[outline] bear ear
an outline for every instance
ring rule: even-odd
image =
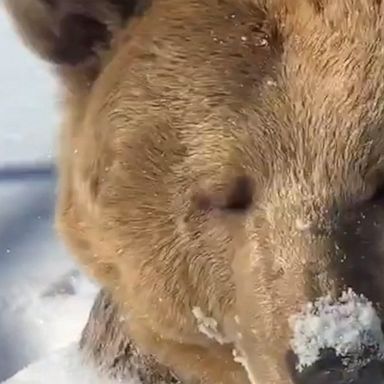
[[[67,65],[74,66],[98,57],[101,51],[108,48],[114,36],[136,12],[140,2],[145,0],[5,0],[5,4],[15,23],[16,27],[26,44],[32,48],[37,54],[46,60],[59,65]]]

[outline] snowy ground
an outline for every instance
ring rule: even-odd
[[[52,228],[55,193],[55,180],[52,168],[55,146],[57,115],[55,110],[56,96],[55,82],[44,65],[30,54],[20,43],[13,31],[0,2],[0,50],[2,54],[0,64],[0,267],[0,383],[30,363],[49,355],[53,351],[68,346],[76,340],[87,318],[96,290],[83,276],[75,273],[76,267],[56,237]],[[22,175],[27,168],[36,170],[34,176],[28,179]],[[59,281],[59,287],[52,289],[52,284]]]
[[[50,384],[54,382],[56,384],[116,384],[121,383],[117,380],[112,380],[97,374],[97,372],[91,365],[84,361],[83,356],[79,353],[77,343],[73,343],[64,348],[54,352],[24,369],[2,384]],[[132,379],[128,384],[140,384],[137,379]]]

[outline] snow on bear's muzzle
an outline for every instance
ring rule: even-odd
[[[301,384],[380,384],[384,383],[384,336],[382,331],[381,322],[372,304],[363,296],[355,294],[351,289],[342,294],[338,300],[333,300],[330,296],[319,298],[316,302],[307,304],[300,313],[291,317],[290,322],[293,332],[293,338],[291,342],[291,346],[295,363],[292,375],[296,383]]]

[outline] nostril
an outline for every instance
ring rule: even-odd
[[[331,350],[327,350],[322,352],[320,359],[316,363],[300,372],[295,369],[297,360],[291,350],[287,355],[287,360],[292,379],[295,384],[384,384],[384,362],[373,359],[363,367],[354,365],[349,366]]]
[[[291,376],[295,384],[345,384],[343,380],[344,376],[343,372],[345,368],[340,357],[339,359],[332,350],[324,350],[316,363],[299,372],[296,369],[297,363],[297,359],[294,353],[290,351],[287,356],[287,360]]]
[[[359,379],[358,384],[383,384],[384,382],[384,362],[380,361],[375,360],[375,361],[370,362],[367,366],[361,369],[359,373]]]

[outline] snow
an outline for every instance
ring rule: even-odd
[[[17,374],[12,378],[4,382],[4,384],[43,384],[47,383],[64,384],[112,384],[117,382],[100,375],[94,367],[84,359],[76,343],[57,351],[46,358],[30,366]],[[138,381],[133,380],[130,384],[138,384]]]
[[[257,384],[258,382],[255,377],[251,369],[249,364],[248,359],[242,351],[240,351],[240,348],[236,348],[238,349],[233,349],[232,353],[234,358],[234,361],[242,365],[246,372],[247,372],[248,378],[251,384]]]
[[[207,317],[202,311],[200,307],[195,307],[191,310],[197,322],[199,331],[211,339],[216,340],[219,344],[224,344],[228,342],[222,334],[218,330],[218,324],[215,319],[211,317]]]
[[[333,349],[337,356],[341,357],[345,365],[365,365],[374,357],[381,360],[384,356],[384,338],[381,327],[381,322],[371,302],[367,300],[364,296],[356,294],[350,289],[341,295],[337,302],[329,296],[320,298],[314,303],[308,304],[300,314],[293,316],[291,320],[294,336],[292,343],[292,348],[299,360],[298,365],[299,370],[311,365],[317,361],[322,350]],[[366,361],[360,359],[366,351],[370,352]]]
[[[58,115],[56,105],[58,101],[55,82],[47,67],[32,55],[18,40],[0,2],[0,50],[3,54],[0,63],[0,258],[0,382],[4,381],[28,365],[46,357],[60,348],[64,348],[77,340],[86,321],[97,289],[79,270],[55,234],[53,226],[56,181],[51,169],[54,160]],[[32,172],[34,177],[25,177]],[[41,384],[52,382],[42,380]]]

